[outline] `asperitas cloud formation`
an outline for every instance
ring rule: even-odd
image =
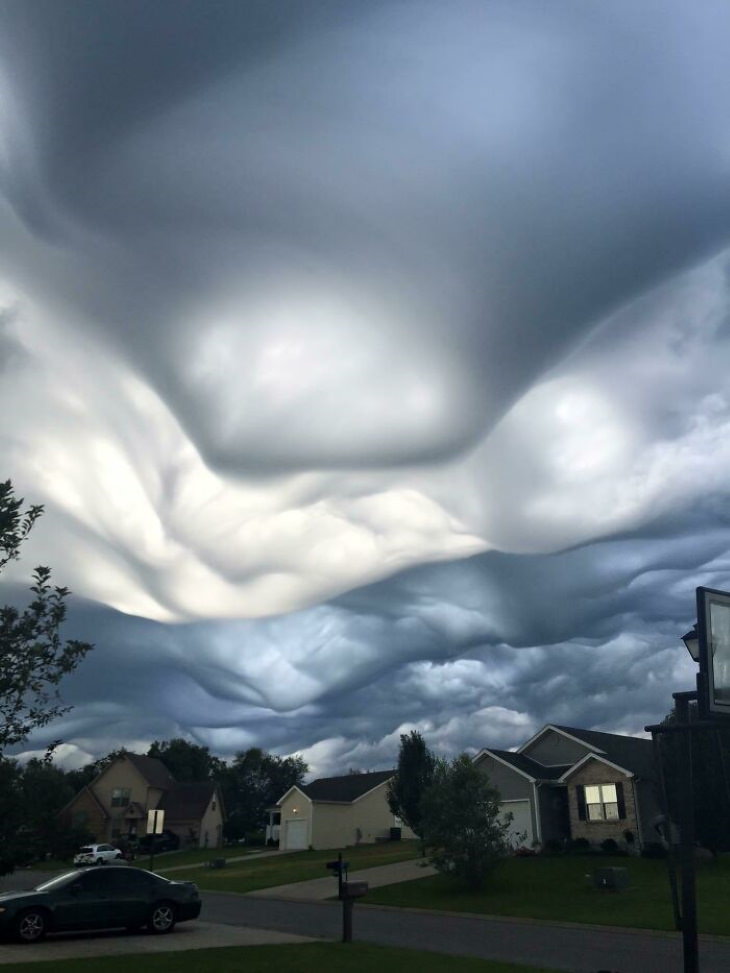
[[[59,737],[70,765],[119,747],[184,734],[225,756],[249,745],[304,755],[315,773],[391,765],[401,732],[416,726],[439,752],[515,744],[547,720],[634,733],[669,710],[672,691],[692,680],[678,638],[692,620],[695,585],[730,586],[730,283],[730,68],[725,49],[730,10],[720,3],[499,0],[219,3],[129,0],[5,0],[0,9],[0,472],[45,513],[4,586],[10,599],[35,562],[50,563],[75,595],[67,629],[97,646],[63,690],[73,710],[27,743],[32,751]]]

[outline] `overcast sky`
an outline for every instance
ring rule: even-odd
[[[247,746],[303,755],[316,775],[392,766],[400,734],[416,727],[439,753],[518,745],[547,721],[636,734],[671,708],[671,692],[692,687],[692,665],[679,639],[693,620],[696,585],[730,588],[730,58],[730,6],[718,0],[371,0],[0,0],[0,475],[46,511],[1,592],[10,600],[36,563],[49,563],[75,594],[66,631],[97,646],[62,691],[74,710],[27,742],[26,753],[60,737],[69,767],[123,746],[144,751],[151,740],[183,735],[226,757]]]

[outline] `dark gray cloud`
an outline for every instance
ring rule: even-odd
[[[305,752],[318,770],[389,762],[402,727],[422,727],[443,751],[519,740],[546,719],[634,731],[663,713],[674,680],[689,676],[672,646],[688,621],[695,584],[726,586],[730,458],[729,251],[728,9],[723,3],[472,0],[345,3],[7,0],[0,10],[0,306],[4,315],[0,438],[8,476],[47,513],[28,545],[27,561],[50,562],[84,599],[72,624],[99,646],[67,688],[76,709],[51,730],[83,754],[185,732],[227,754],[250,743]]]

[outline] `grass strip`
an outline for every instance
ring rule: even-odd
[[[55,973],[94,973],[103,967],[104,973],[128,973],[131,964],[136,973],[198,973],[202,970],[213,970],[217,973],[270,973],[319,973],[328,969],[343,973],[379,973],[383,970],[396,970],[400,973],[551,973],[547,969],[406,949],[357,943],[309,943],[215,948],[156,954],[141,954],[98,957],[6,964],[1,967],[3,973],[27,973],[28,969],[51,970]]]
[[[560,856],[539,856],[532,858],[510,858],[501,863],[481,892],[469,892],[447,877],[439,875],[371,890],[363,901],[373,904],[603,925],[660,930],[674,930],[666,862],[635,858]],[[716,861],[698,862],[697,887],[699,931],[707,934],[730,935],[730,856],[725,855]],[[592,879],[594,868],[616,866],[628,869],[630,887],[619,892],[596,888]]]

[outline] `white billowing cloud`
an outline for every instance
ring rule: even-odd
[[[391,483],[386,475],[361,483],[343,477],[339,491],[329,475],[318,473],[248,482],[223,478],[208,469],[167,408],[139,376],[105,356],[102,347],[53,334],[22,310],[16,312],[12,330],[24,357],[0,388],[4,410],[16,418],[4,435],[5,450],[18,492],[48,507],[42,528],[28,544],[27,556],[52,558],[70,549],[79,552],[64,569],[65,579],[75,591],[127,612],[165,620],[200,617],[257,616],[291,610],[425,559],[468,555],[485,547],[448,510],[413,483]]]

